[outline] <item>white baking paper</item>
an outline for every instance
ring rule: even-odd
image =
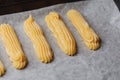
[[[0,80],[120,80],[120,14],[113,0],[90,0],[86,1],[82,1],[69,3],[50,6],[51,7],[42,8],[35,10],[18,13],[0,16],[0,24],[3,23],[8,23],[13,26],[18,36],[23,47],[23,49],[28,59],[29,63],[27,67],[25,69],[21,70],[16,70],[12,65],[7,55],[4,47],[2,43],[2,41],[0,41],[0,58],[4,64],[6,68],[6,73],[2,78],[1,76]],[[56,41],[56,40],[47,26],[44,19],[45,17],[50,11],[54,11],[59,12],[64,21],[69,29],[73,35],[77,43],[77,55],[72,57],[65,55],[65,53],[61,50]],[[25,33],[23,29],[23,22],[27,19],[29,14],[33,15],[33,16],[37,22],[41,27],[54,53],[54,60],[52,63],[46,64],[41,63],[36,56],[31,42]],[[82,40],[78,32],[70,22],[67,17],[66,14],[69,9],[76,9],[81,12],[82,16],[83,15],[90,25],[96,32],[100,37],[102,41],[101,46],[101,48],[96,51],[89,50],[85,45]]]

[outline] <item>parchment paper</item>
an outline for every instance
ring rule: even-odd
[[[25,69],[21,70],[16,70],[12,65],[7,55],[1,40],[0,43],[0,58],[5,65],[5,66],[7,70],[6,74],[2,77],[1,76],[0,80],[120,80],[120,14],[113,0],[90,0],[88,1],[83,1],[64,4],[55,5],[53,6],[39,9],[25,12],[17,13],[8,15],[0,16],[0,24],[3,23],[8,23],[13,26],[19,38],[29,62],[28,66]],[[63,53],[59,47],[56,41],[56,40],[49,29],[48,29],[46,24],[44,20],[45,16],[51,11],[54,11],[59,12],[67,26],[73,35],[77,43],[77,55],[73,57],[68,56]],[[40,25],[54,53],[55,58],[53,62],[49,64],[44,64],[40,62],[36,56],[31,42],[27,36],[26,35],[23,29],[23,23],[28,16],[30,14],[34,15],[33,16]],[[83,15],[90,25],[97,33],[100,37],[102,41],[101,47],[100,49],[96,51],[92,51],[87,48],[80,37],[78,32],[73,26],[68,19],[66,15],[67,12],[70,8],[79,10],[81,13]]]

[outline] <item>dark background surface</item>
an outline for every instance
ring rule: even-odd
[[[120,0],[114,0],[119,9],[120,11]]]
[[[30,10],[36,9],[48,6],[61,3],[71,2],[78,1],[83,1],[81,0],[0,0],[0,15],[12,13],[20,12]],[[114,0],[117,5],[119,8],[120,10],[120,0]]]

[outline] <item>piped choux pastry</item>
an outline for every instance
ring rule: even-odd
[[[21,69],[25,67],[27,64],[27,60],[25,55],[23,51],[20,43],[14,30],[13,27],[8,24],[1,24],[0,27],[0,36],[2,39],[4,45],[7,53],[9,57],[12,62],[13,66],[17,69]]]
[[[50,12],[45,18],[46,24],[47,22],[48,27],[51,31],[56,39],[58,44],[62,50],[64,52],[68,55],[71,56],[75,54],[76,52],[76,43],[74,38],[70,32],[67,28],[60,16],[57,12]]]
[[[4,66],[2,62],[0,60],[0,76],[3,76],[5,74],[5,70],[6,71]]]
[[[100,38],[99,37],[95,32],[88,24],[80,13],[76,10],[72,9],[73,10],[69,10],[67,13],[67,15],[69,19],[72,23],[76,29],[77,29],[81,36],[84,42],[89,49],[94,50],[98,49],[100,46]]]
[[[40,60],[40,61],[44,63],[48,63],[52,61],[53,59],[53,53],[50,47],[50,46],[47,41],[44,35],[42,30],[38,24],[36,22],[31,15],[30,15],[28,19],[24,22],[24,30],[27,35],[31,41],[33,45],[37,56]]]

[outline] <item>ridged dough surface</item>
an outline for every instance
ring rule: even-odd
[[[33,44],[35,50],[38,58],[44,63],[48,63],[53,60],[53,54],[51,49],[47,41],[44,36],[43,32],[40,27],[35,21],[31,15],[30,15],[28,19],[24,22],[24,29],[28,37],[29,37]]]
[[[0,76],[3,76],[5,73],[5,68],[2,62],[0,60]]]
[[[13,27],[8,24],[1,24],[0,27],[0,35],[4,44],[4,45],[6,49],[6,51],[8,55],[9,56],[11,61],[12,61],[13,65],[16,69],[21,69],[25,67],[27,63],[27,60],[25,55],[23,51],[20,43],[14,30]]]
[[[95,33],[91,27],[90,28],[87,22],[86,22],[80,13],[76,10],[72,9],[73,10],[69,10],[67,13],[67,15],[70,20],[76,29],[77,29],[81,36],[84,42],[89,49],[94,50],[98,49],[100,46],[100,39],[96,33]]]
[[[72,35],[69,30],[68,30],[66,26],[60,17],[60,15],[56,12],[51,12],[46,16],[45,20],[48,26],[48,27],[52,32],[56,39],[58,44],[60,47],[66,54],[71,56],[75,54],[76,52],[76,43]]]

